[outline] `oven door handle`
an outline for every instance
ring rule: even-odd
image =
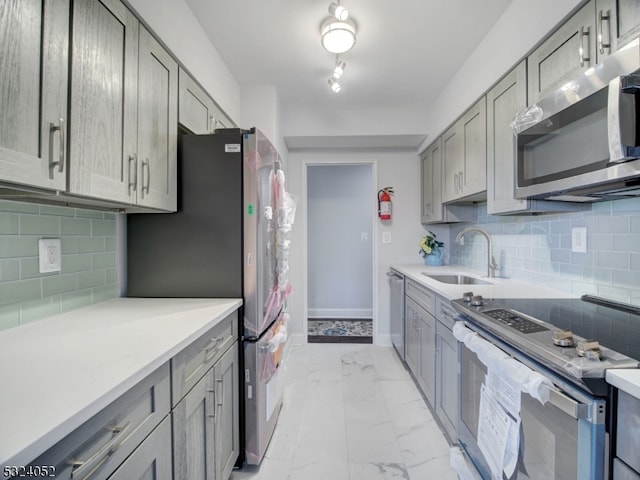
[[[549,388],[549,393],[550,393],[548,402],[576,420],[581,419],[588,418],[589,410],[588,405],[577,402],[560,391],[555,389]]]

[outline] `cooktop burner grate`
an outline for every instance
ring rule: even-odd
[[[541,332],[549,330],[549,329],[535,322],[517,315],[505,309],[497,309],[493,310],[485,311],[482,313],[500,322],[505,325],[515,329],[525,334]]]

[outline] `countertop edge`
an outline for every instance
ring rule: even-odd
[[[149,375],[161,367],[178,353],[241,306],[242,299],[197,299],[199,303],[205,303],[209,300],[213,303],[209,306],[205,305],[185,310],[182,315],[197,314],[201,311],[204,315],[208,315],[212,307],[216,309],[216,315],[208,321],[193,329],[176,343],[159,355],[152,358],[129,376],[116,383],[107,391],[88,402],[85,406],[68,417],[63,419],[53,428],[34,439],[31,443],[20,446],[12,452],[0,452],[0,455],[9,454],[5,459],[0,459],[0,465],[27,465],[35,460],[53,446],[124,394]],[[152,322],[157,318],[168,318],[173,317],[177,320],[182,316],[180,311],[149,317],[148,321]],[[100,308],[112,301],[120,299],[102,302],[78,310],[84,313]],[[153,302],[153,299],[143,299],[147,302]],[[71,311],[72,315],[79,311]]]
[[[606,379],[608,383],[636,398],[640,399],[640,369],[611,369],[606,372]]]

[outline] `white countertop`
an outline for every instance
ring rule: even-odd
[[[228,315],[241,306],[242,299],[175,299],[117,298],[72,311],[19,327],[0,332],[0,465],[26,465],[123,394]]]
[[[449,300],[461,298],[463,293],[471,291],[486,298],[577,298],[577,295],[513,279],[497,278],[487,278],[470,272],[463,267],[455,266],[444,266],[434,267],[421,264],[391,264],[392,268]],[[443,283],[423,275],[423,273],[434,274],[462,274],[489,282],[489,285],[459,285]]]
[[[622,390],[636,398],[640,399],[640,369],[614,369],[610,370],[607,370],[606,379],[608,383]]]

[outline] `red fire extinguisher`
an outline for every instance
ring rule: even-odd
[[[384,221],[387,220],[391,220],[392,208],[391,195],[393,195],[393,187],[386,187],[378,191],[378,214],[380,219]]]

